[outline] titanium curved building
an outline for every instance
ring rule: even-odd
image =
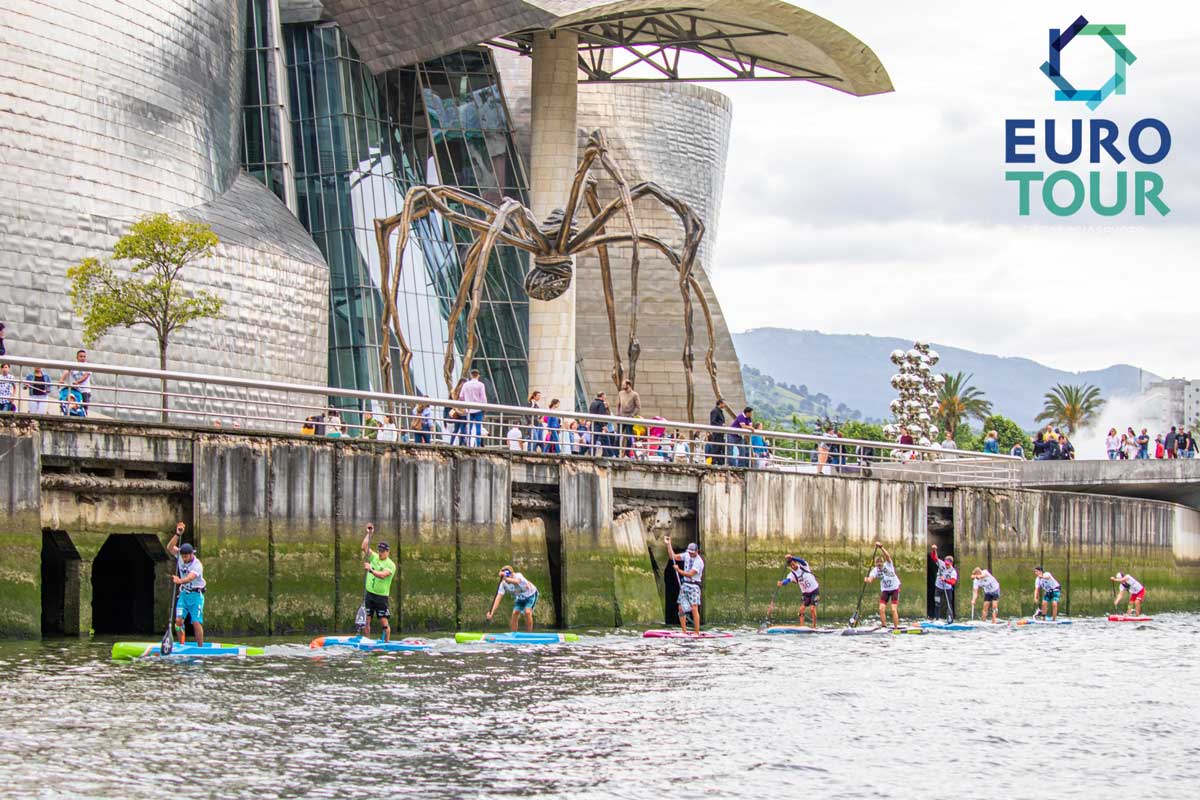
[[[717,356],[727,398],[741,397],[737,358],[708,281],[721,194],[731,108],[723,96],[688,80],[790,78],[862,95],[891,90],[887,74],[870,49],[835,24],[780,0],[697,0],[678,6],[645,0],[176,0],[159,3],[0,0],[0,46],[7,68],[0,76],[0,158],[0,248],[10,255],[0,285],[12,300],[4,318],[15,353],[68,359],[79,344],[79,325],[70,308],[65,271],[82,257],[105,253],[134,219],[161,210],[212,224],[222,243],[215,257],[191,271],[188,284],[219,293],[227,300],[223,319],[201,322],[175,335],[169,357],[171,368],[355,388],[396,389],[380,385],[379,349],[396,347],[381,330],[380,270],[372,221],[399,211],[406,191],[414,185],[446,183],[495,201],[512,196],[544,215],[561,203],[576,166],[580,133],[603,127],[631,180],[654,180],[689,200],[708,226],[698,279],[716,317]],[[494,254],[479,316],[480,345],[475,358],[496,401],[522,404],[531,386],[578,406],[609,381],[609,346],[594,262],[580,257],[572,290],[554,302],[529,301],[520,287],[528,265],[526,255],[502,246]],[[404,336],[414,351],[412,381],[425,395],[444,396],[441,374],[449,317],[468,244],[433,217],[415,225],[397,301]],[[645,264],[639,386],[648,412],[681,417],[682,311],[670,264],[653,258]],[[150,335],[110,333],[93,354],[94,360],[148,366],[156,363]],[[674,238],[671,221],[647,211],[651,230]],[[703,359],[704,330],[697,325],[697,355]],[[684,74],[687,62],[705,66],[698,74]],[[618,280],[618,304],[629,291]]]

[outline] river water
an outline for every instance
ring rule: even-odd
[[[272,640],[266,657],[186,662],[112,663],[107,642],[0,642],[0,795],[7,797],[564,797],[928,798],[955,795],[983,798],[1195,798],[1200,777],[1199,615],[1164,615],[1145,625],[1079,621],[1075,625],[902,636],[763,636],[746,629],[730,640],[684,641],[641,640],[634,631],[588,636],[579,644],[552,648],[457,645],[442,639],[432,654],[314,656],[305,646]]]

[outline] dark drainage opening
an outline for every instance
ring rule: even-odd
[[[151,634],[164,620],[155,620],[155,579],[157,562],[166,560],[166,555],[157,537],[147,534],[114,534],[109,536],[93,561],[92,570],[93,597],[92,601],[93,627],[96,634]]]
[[[927,612],[929,618],[951,619],[957,615],[957,600],[955,590],[944,592],[936,588],[938,565],[926,554]],[[928,543],[931,548],[935,544],[938,549],[938,556],[943,559],[954,554],[954,526],[952,509],[944,508],[938,508],[929,510]]]
[[[43,529],[41,564],[41,631],[43,636],[78,635],[80,618],[80,591],[81,559],[68,534],[64,531]]]

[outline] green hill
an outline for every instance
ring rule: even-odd
[[[808,387],[804,385],[798,386],[779,381],[751,366],[742,365],[742,376],[748,404],[754,408],[758,419],[789,420],[796,414],[804,421],[827,418],[840,421],[858,420],[868,421],[861,412],[842,403],[836,403],[828,396],[822,393],[810,394]]]

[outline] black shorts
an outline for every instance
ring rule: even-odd
[[[390,617],[389,606],[389,597],[368,592],[365,595],[365,600],[364,604],[368,617],[386,618]]]
[[[985,602],[997,602],[1000,598],[1000,592],[985,592],[983,598]]]
[[[812,592],[804,593],[802,594],[803,602],[803,607],[817,606],[819,599],[819,590],[815,590]]]

